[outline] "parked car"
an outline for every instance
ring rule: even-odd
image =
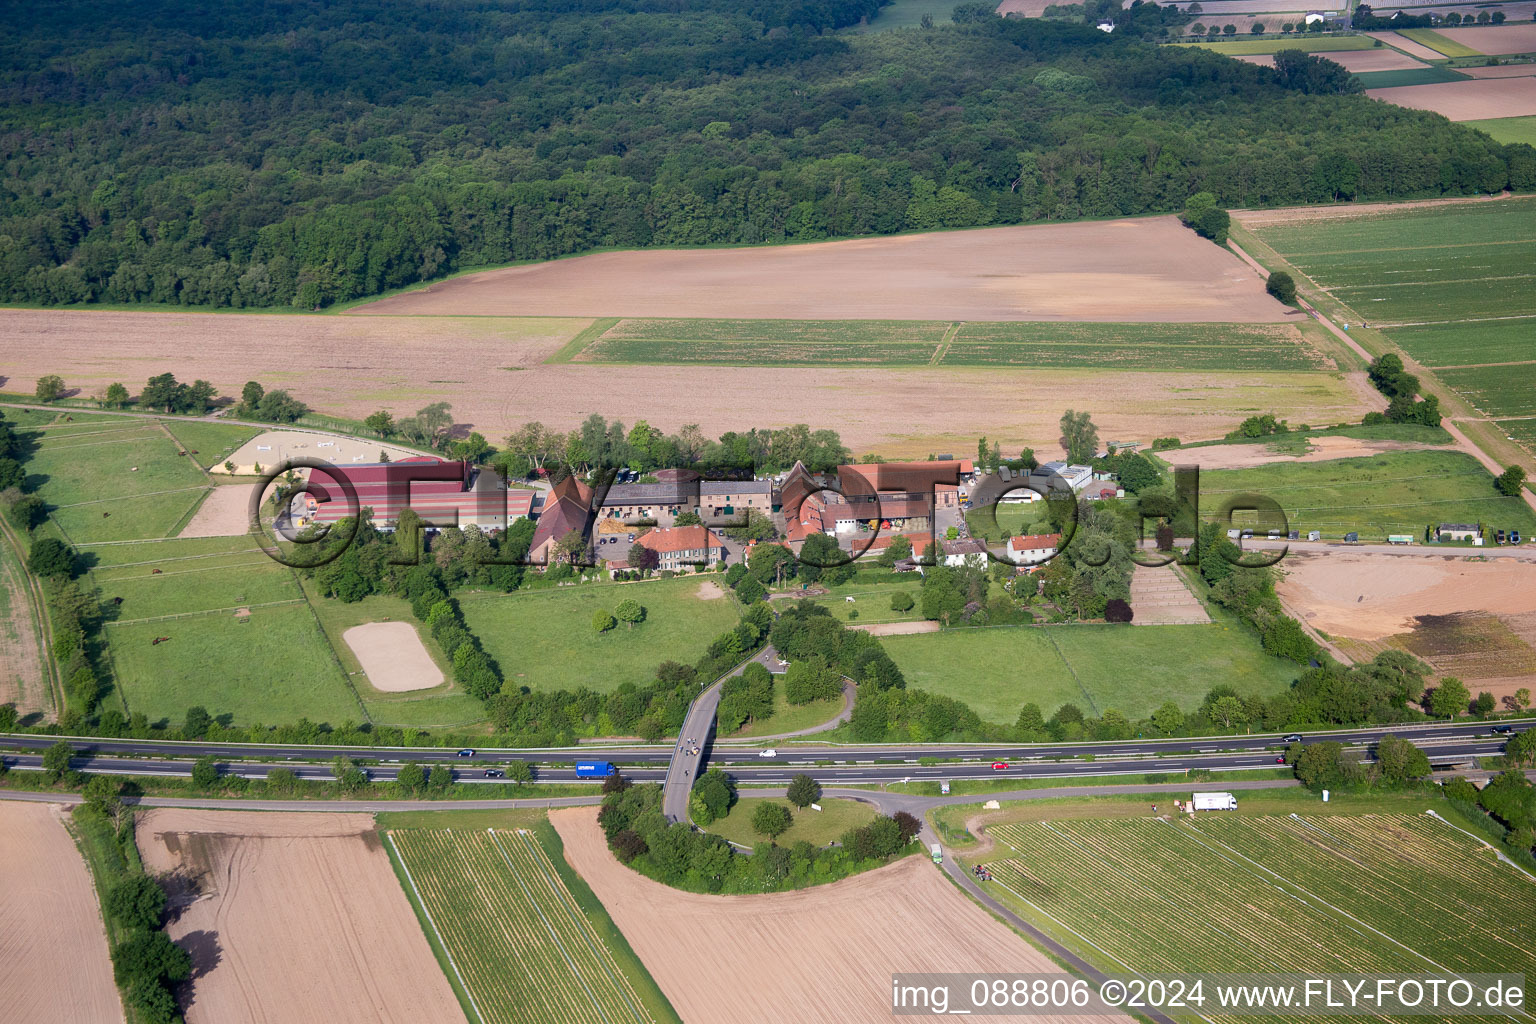
[[[761,758],[772,758],[776,757],[776,750],[772,748],[768,748],[759,752],[758,757]]]
[[[502,769],[496,768],[488,768],[483,773],[484,778],[500,778],[504,777],[505,773]]]
[[[458,751],[456,756],[463,758],[469,758],[474,756],[475,752],[473,749],[466,748]]]
[[[992,770],[997,771],[1002,771],[1007,770],[1009,766],[1007,762],[998,761],[992,764]]]

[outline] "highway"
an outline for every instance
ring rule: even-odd
[[[425,764],[503,763],[513,758],[540,764],[573,764],[576,759],[606,759],[622,765],[668,764],[674,751],[673,744],[608,746],[595,744],[558,748],[476,748],[472,757],[459,758],[454,747],[382,747],[227,743],[70,737],[30,734],[0,734],[0,749],[41,751],[66,738],[81,754],[185,758],[211,756],[224,760],[312,761],[329,762],[339,756],[361,761],[409,760]],[[776,743],[780,761],[915,761],[921,758],[1005,760],[1169,756],[1179,754],[1252,752],[1284,748],[1284,732],[1248,735],[1049,744],[876,744]],[[1491,736],[1492,722],[1440,722],[1303,733],[1306,741],[1335,740],[1353,745],[1374,743],[1388,733],[1418,742]],[[710,763],[757,763],[760,746],[736,743],[715,746],[708,750]],[[1531,727],[1536,721],[1524,720],[1510,722],[1517,731]]]
[[[731,772],[741,786],[784,786],[795,774],[806,773],[826,786],[878,785],[905,781],[1070,779],[1074,777],[1158,773],[1178,775],[1193,769],[1236,771],[1277,767],[1275,754],[1238,751],[1136,758],[1109,763],[1077,759],[1066,761],[1009,761],[1007,770],[994,770],[989,755],[963,763],[920,765],[915,758],[900,760],[851,759],[846,751],[837,752],[843,763],[820,764],[796,751],[786,751],[772,761],[733,765]],[[190,777],[193,760],[183,751],[179,759],[82,753],[71,761],[74,769],[82,772],[153,777]],[[1502,752],[1504,739],[1429,738],[1412,737],[1436,765],[1453,764]],[[260,780],[275,768],[286,768],[302,779],[332,781],[333,775],[330,764],[240,757],[220,761],[223,773]],[[505,780],[483,778],[484,763],[471,767],[461,761],[454,769],[455,780],[492,786],[512,785]],[[536,783],[578,783],[573,767],[536,768]],[[23,771],[41,771],[40,754],[0,754],[0,764]],[[667,773],[664,767],[625,768],[625,776],[636,781],[662,781]],[[399,764],[387,762],[367,766],[371,781],[393,781]],[[402,761],[420,760],[406,752]]]

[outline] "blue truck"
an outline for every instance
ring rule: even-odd
[[[608,777],[616,774],[616,768],[611,762],[603,761],[579,761],[574,764],[577,778],[597,778]]]

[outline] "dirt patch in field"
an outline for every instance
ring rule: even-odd
[[[1034,225],[755,248],[610,252],[468,275],[357,307],[352,314],[675,317],[771,319],[1050,320],[1129,322],[1281,322],[1287,310],[1264,292],[1261,281],[1234,256],[1195,235],[1171,216],[1062,225]]]
[[[432,688],[441,684],[445,678],[424,646],[415,628],[407,621],[367,623],[349,628],[343,634],[344,640],[357,658],[370,685],[383,692],[402,692]]]
[[[710,896],[681,892],[651,881],[621,865],[607,849],[593,807],[554,811],[549,815],[564,843],[566,859],[588,883],[684,1021],[754,1024],[765,1021],[889,1022],[891,973],[977,971],[1061,973],[1049,959],[964,896],[932,863],[915,856],[850,879],[797,892],[746,896]],[[1117,1017],[1045,1018],[1041,1020],[1121,1020]]]
[[[1387,47],[1373,49],[1354,51],[1340,51],[1316,54],[1344,67],[1353,73],[1414,69],[1423,68],[1425,63]]]
[[[1306,221],[1318,221],[1348,219],[1393,214],[1420,208],[1506,200],[1512,197],[1508,192],[1488,196],[1466,197],[1412,201],[1362,204],[1344,203],[1326,206],[1280,208],[1268,210],[1232,210],[1230,215],[1246,228],[1257,229]]]
[[[904,622],[877,624],[861,624],[856,621],[847,624],[850,628],[862,630],[874,636],[884,636],[918,634],[939,631],[940,623],[933,621],[926,621]]]
[[[1413,630],[1418,616],[1451,614],[1479,611],[1508,616],[1536,611],[1536,564],[1507,559],[1468,563],[1461,555],[1404,556],[1338,552],[1317,553],[1293,550],[1282,564],[1285,576],[1276,586],[1283,600],[1301,613],[1309,624],[1328,633],[1363,640],[1376,640]]]
[[[1536,52],[1536,23],[1527,22],[1522,24],[1507,24],[1498,26],[1442,27],[1435,30],[1447,38],[1482,53],[1491,55],[1518,54]]]
[[[1003,0],[996,9],[997,13],[1005,17],[1011,15],[1023,17],[1037,17],[1042,15],[1047,7],[1059,0]]]
[[[233,463],[237,474],[258,475],[256,466],[267,472],[283,460],[295,458],[308,458],[336,465],[379,463],[381,453],[387,454],[390,461],[421,457],[421,453],[371,440],[308,431],[268,431],[253,438],[231,455],[228,461]],[[223,463],[209,470],[214,473],[228,473]]]
[[[140,817],[136,835],[149,871],[172,875],[173,917],[167,932],[193,954],[194,970],[187,1024],[223,1024],[228,1021],[435,1022],[464,1021],[463,1014],[426,941],[369,816],[326,813],[268,813],[157,809]]]
[[[712,581],[707,581],[700,584],[695,593],[696,597],[701,600],[716,600],[724,597],[726,592],[716,583]]]
[[[90,873],[62,821],[63,808],[58,805],[4,801],[0,803],[0,865],[4,865],[0,896],[0,1006],[6,1020],[35,1024],[120,1024],[123,1014],[109,958],[107,941]]]
[[[1536,77],[1481,79],[1457,82],[1367,90],[1368,96],[1404,107],[1439,113],[1453,121],[1465,121],[1518,116],[1536,113]]]
[[[1326,436],[1310,439],[1308,453],[1299,456],[1273,452],[1265,443],[1220,445],[1160,452],[1160,457],[1176,465],[1196,464],[1203,470],[1245,469],[1277,463],[1314,462],[1369,456],[1382,452],[1420,450],[1446,450],[1446,447],[1408,442],[1360,440],[1351,438]]]
[[[1253,413],[1284,407],[1293,422],[1353,422],[1382,403],[1361,373],[1338,376],[1320,373],[1165,373],[1136,371],[961,368],[872,369],[636,366],[623,369],[624,388],[615,388],[613,366],[539,363],[560,340],[538,342],[505,326],[525,322],[470,318],[223,315],[90,311],[0,310],[0,350],[6,351],[10,390],[31,391],[39,375],[56,373],[92,393],[148,364],[185,379],[207,378],[224,393],[238,393],[246,380],[280,380],[297,397],[327,412],[359,419],[382,407],[406,415],[432,401],[450,401],[460,431],[473,427],[495,442],[528,420],[568,431],[594,411],[630,424],[641,418],[668,432],[696,422],[706,434],[805,423],[834,426],[855,453],[876,450],[891,458],[965,449],[984,435],[1006,447],[1056,452],[1061,409],[1090,407],[1102,437],[1220,437]],[[342,439],[343,458],[377,458],[377,444]],[[282,454],[324,455],[312,435],[300,435],[309,447]],[[252,454],[267,466],[279,452],[275,448]],[[527,366],[524,372],[503,371],[512,360]]]
[[[10,557],[0,560],[0,704],[13,703],[21,716],[47,710],[45,673],[33,619],[31,602],[22,569]]]
[[[248,485],[231,484],[214,487],[187,525],[178,536],[182,538],[195,538],[243,535],[249,532],[249,505],[252,487]]]

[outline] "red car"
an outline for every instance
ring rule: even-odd
[[[992,764],[992,770],[997,771],[1003,771],[1008,769],[1008,763],[999,761]]]
[[[1275,763],[1278,764],[1285,764],[1287,759],[1283,756],[1277,756]]]

